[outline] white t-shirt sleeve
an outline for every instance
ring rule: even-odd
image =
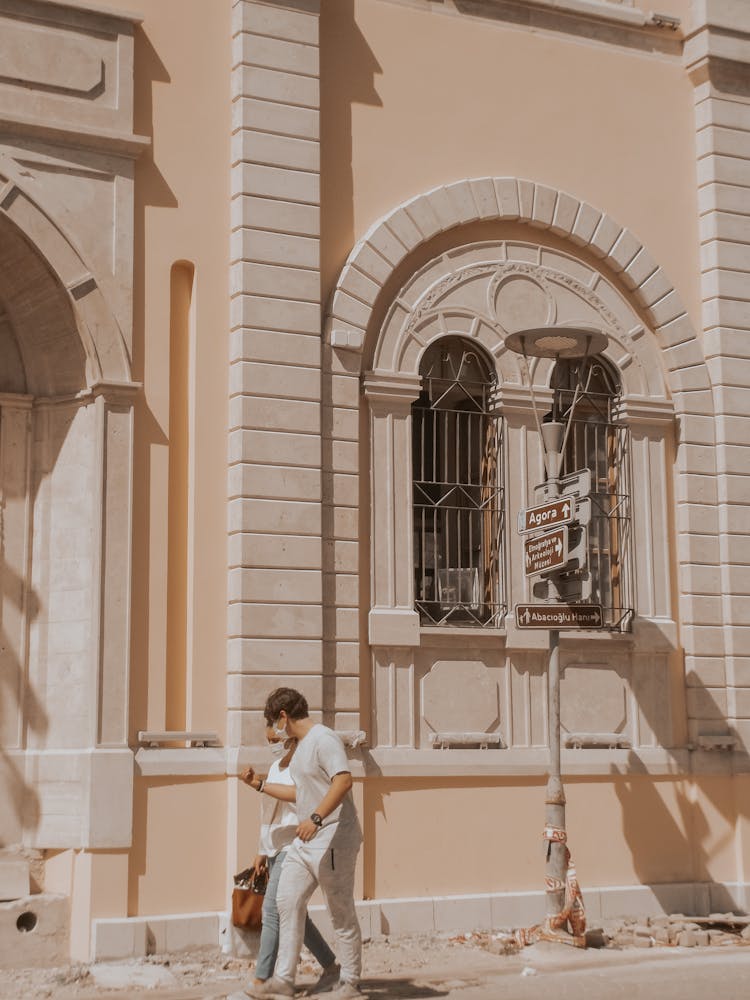
[[[333,733],[323,731],[318,744],[317,753],[319,765],[330,781],[338,773],[352,773],[343,743],[340,738]]]

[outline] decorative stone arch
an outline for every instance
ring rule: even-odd
[[[520,222],[540,230],[547,230],[590,252],[614,275],[648,319],[662,351],[677,412],[682,412],[683,391],[710,390],[710,382],[699,341],[680,297],[666,275],[637,237],[607,214],[566,193],[531,181],[505,177],[460,180],[414,197],[374,223],[350,253],[334,290],[326,323],[326,337],[333,346],[362,354],[376,301],[391,275],[415,250],[441,234],[474,222]]]
[[[25,190],[16,164],[8,154],[0,154],[0,227],[10,226],[22,234],[44,260],[65,298],[75,320],[76,331],[85,353],[86,365],[86,386],[90,388],[97,383],[106,382],[129,384],[131,380],[131,364],[125,338],[101,290],[95,275],[86,263],[74,240],[51,218]],[[71,345],[60,342],[63,350]]]
[[[679,509],[677,551],[683,606],[690,606],[693,595],[702,593],[702,570],[692,530],[705,505],[706,446],[713,442],[711,386],[700,343],[678,293],[640,241],[612,218],[584,202],[540,184],[513,178],[482,178],[457,182],[415,197],[375,223],[351,252],[332,295],[324,333],[330,345],[331,375],[355,379],[362,369],[366,341],[374,361],[363,382],[370,409],[371,455],[388,455],[388,468],[376,469],[373,457],[370,472],[373,482],[394,484],[390,495],[380,499],[372,487],[373,551],[383,564],[382,583],[373,570],[369,635],[378,674],[378,647],[416,647],[420,640],[408,570],[395,572],[400,548],[410,538],[410,514],[398,513],[411,495],[399,479],[388,478],[393,468],[410,468],[409,409],[419,389],[419,355],[431,338],[414,337],[413,311],[431,283],[426,272],[435,266],[435,259],[413,275],[395,295],[380,329],[373,329],[373,316],[382,316],[381,293],[409,256],[442,234],[456,230],[455,248],[462,249],[460,227],[483,221],[524,223],[532,230],[546,230],[570,242],[573,255],[577,246],[601,262],[601,273],[647,322],[626,332],[630,343],[614,345],[610,357],[623,373],[630,401],[627,417],[632,426],[647,424],[657,416],[675,423],[674,497]],[[652,621],[651,635],[666,648],[684,647],[687,663],[699,653],[688,616],[678,640],[675,609],[668,619]],[[521,405],[523,374],[516,358],[504,356],[500,369],[504,412]],[[532,377],[539,387],[547,384],[549,364],[532,366]],[[662,365],[667,389],[659,392],[652,375]],[[375,694],[376,714],[390,714]],[[476,327],[443,331],[476,335]]]

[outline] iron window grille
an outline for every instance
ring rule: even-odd
[[[503,488],[501,479],[502,426],[495,407],[496,375],[474,346],[459,337],[448,337],[427,349],[421,366],[422,392],[412,407],[415,608],[423,625],[498,626],[505,612],[502,581]]]
[[[591,518],[588,528],[588,569],[591,601],[602,606],[604,625],[613,631],[630,632],[634,609],[634,589],[632,555],[632,525],[630,429],[616,417],[621,394],[620,378],[599,358],[581,361],[558,361],[553,372],[552,380],[563,423],[566,422],[578,388],[571,426],[562,458],[562,476],[588,467],[592,473]]]

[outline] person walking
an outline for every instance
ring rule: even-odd
[[[257,986],[270,979],[276,962],[279,940],[279,918],[276,899],[277,889],[288,847],[294,839],[299,824],[294,802],[276,799],[264,804],[264,816],[260,833],[258,852],[252,864],[256,872],[268,871],[268,881],[263,903],[261,932],[253,985]],[[242,781],[261,793],[265,783],[278,784],[294,789],[289,766],[298,742],[294,739],[282,739],[269,727],[265,732],[274,760],[265,779],[258,777],[250,768],[241,775]],[[315,987],[319,993],[332,988],[338,980],[340,970],[334,954],[307,913],[304,925],[304,944],[321,966],[323,971]]]
[[[290,791],[296,795],[298,823],[295,839],[287,850],[276,894],[280,922],[278,954],[273,978],[249,987],[246,992],[257,1000],[279,1000],[294,996],[296,971],[301,950],[308,901],[317,886],[321,886],[334,929],[341,971],[336,1000],[359,997],[362,957],[362,939],[354,902],[354,879],[357,856],[362,842],[362,833],[351,793],[352,777],[343,743],[333,730],[310,719],[307,702],[302,693],[290,688],[278,688],[269,695],[264,710],[266,723],[280,739],[290,737],[297,740],[297,747],[290,763],[290,773],[295,789],[269,782],[262,785],[262,790],[273,797],[289,801]]]

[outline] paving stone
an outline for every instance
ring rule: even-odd
[[[178,985],[178,981],[171,971],[158,965],[135,963],[98,963],[90,966],[90,974],[97,986],[106,989],[122,989],[136,987],[151,989],[159,987],[172,987]]]
[[[710,929],[708,932],[710,945],[714,946],[717,945],[728,944],[736,940],[735,936],[729,933],[720,930]]]

